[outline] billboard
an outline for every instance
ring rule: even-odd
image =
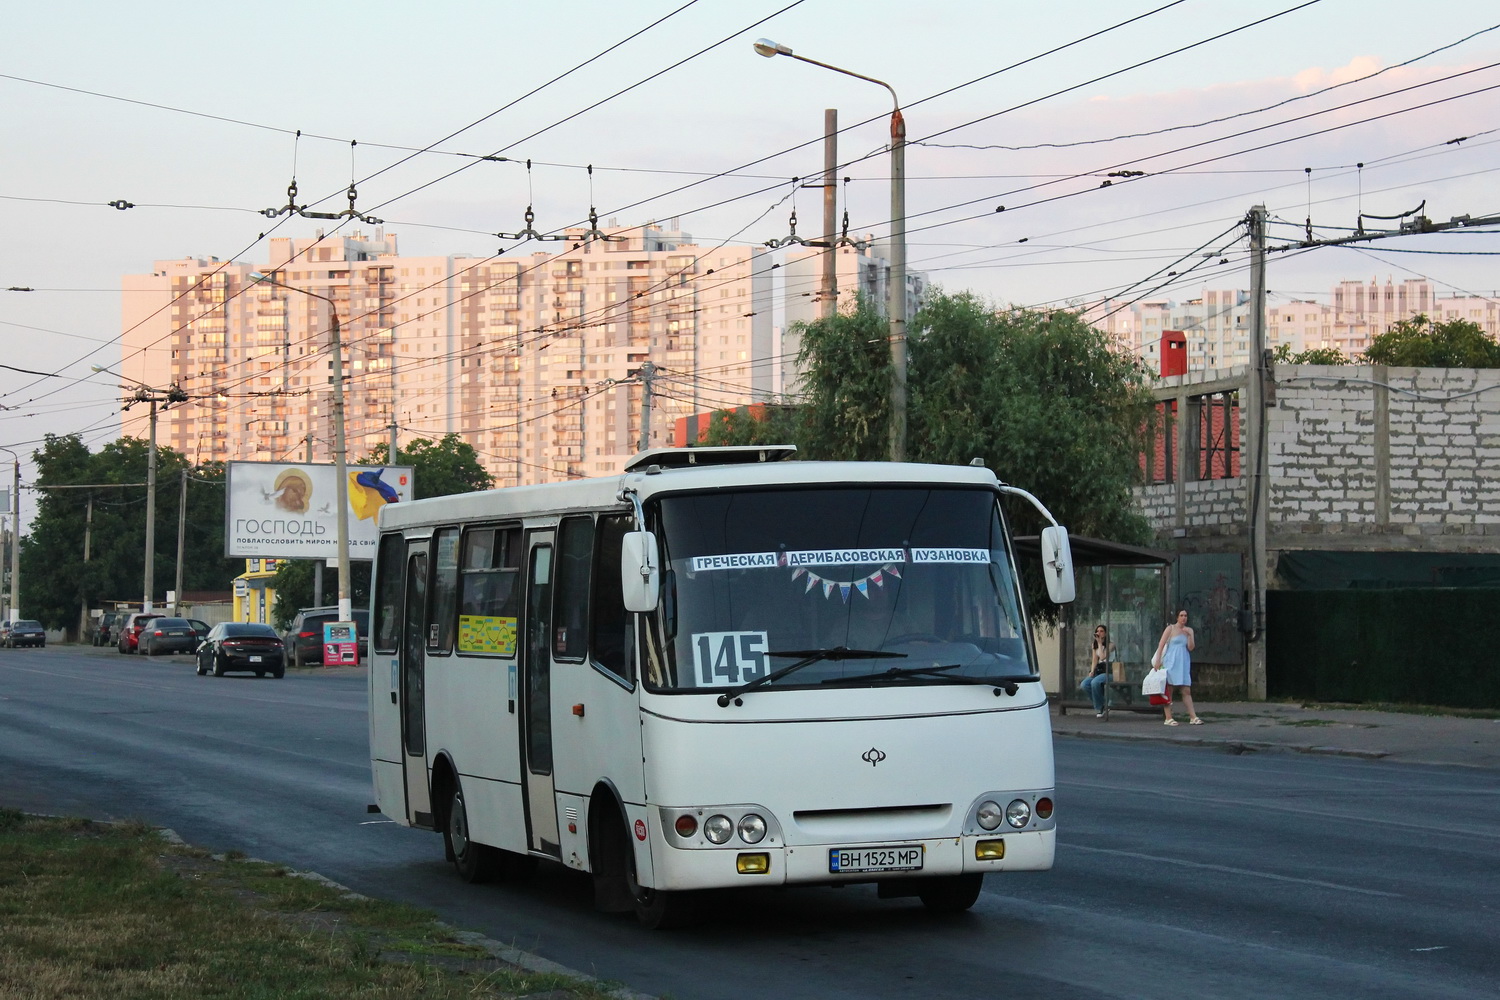
[[[225,557],[229,558],[337,559],[336,470],[332,464],[241,462],[227,462]],[[349,554],[352,559],[373,559],[377,543],[377,514],[385,504],[412,500],[413,469],[409,466],[345,466],[348,477],[348,522]]]

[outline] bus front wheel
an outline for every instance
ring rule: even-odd
[[[936,914],[953,914],[969,910],[977,901],[982,888],[983,874],[964,874],[960,875],[935,877],[927,880],[917,894],[929,912]]]
[[[692,920],[694,913],[693,895],[687,892],[662,890],[644,887],[638,882],[634,850],[626,834],[624,839],[627,877],[627,883],[634,902],[634,912],[639,922],[647,928],[664,930],[682,927]]]

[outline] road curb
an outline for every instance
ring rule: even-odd
[[[1255,752],[1273,752],[1339,756],[1361,759],[1378,760],[1392,755],[1387,750],[1362,750],[1328,746],[1310,746],[1228,738],[1196,737],[1075,731],[1054,732],[1054,737],[1157,743],[1214,748],[1236,753]]]

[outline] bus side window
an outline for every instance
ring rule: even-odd
[[[452,652],[458,590],[458,575],[459,533],[457,528],[444,528],[435,533],[433,567],[427,617],[427,648],[430,653],[447,654]]]
[[[459,653],[515,657],[516,629],[520,608],[520,588],[521,530],[518,526],[470,528],[464,532],[459,561],[457,646]]]
[[[594,538],[594,523],[590,516],[566,518],[561,522],[552,620],[553,634],[553,654],[557,659],[581,662],[587,653],[589,609],[590,562]]]
[[[630,515],[610,515],[599,517],[594,563],[592,602],[593,610],[591,646],[595,663],[629,682],[634,683],[634,617],[624,609],[619,568],[621,557],[621,538],[634,526]]]
[[[381,536],[378,553],[377,591],[373,600],[375,620],[373,624],[372,648],[378,652],[396,652],[400,632],[405,554],[404,538],[399,532]]]

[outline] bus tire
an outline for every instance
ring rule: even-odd
[[[927,910],[934,914],[954,914],[968,911],[977,901],[983,885],[983,873],[934,877],[927,879],[917,894]]]
[[[626,863],[627,883],[634,902],[633,908],[638,921],[644,926],[653,930],[668,930],[683,927],[693,919],[695,907],[695,897],[689,892],[661,890],[641,886],[638,881],[634,850],[627,833],[622,829]]]
[[[470,883],[486,882],[495,875],[497,867],[495,849],[470,840],[466,809],[460,787],[455,782],[450,795],[444,825],[445,849],[452,859],[456,871],[463,880]]]

